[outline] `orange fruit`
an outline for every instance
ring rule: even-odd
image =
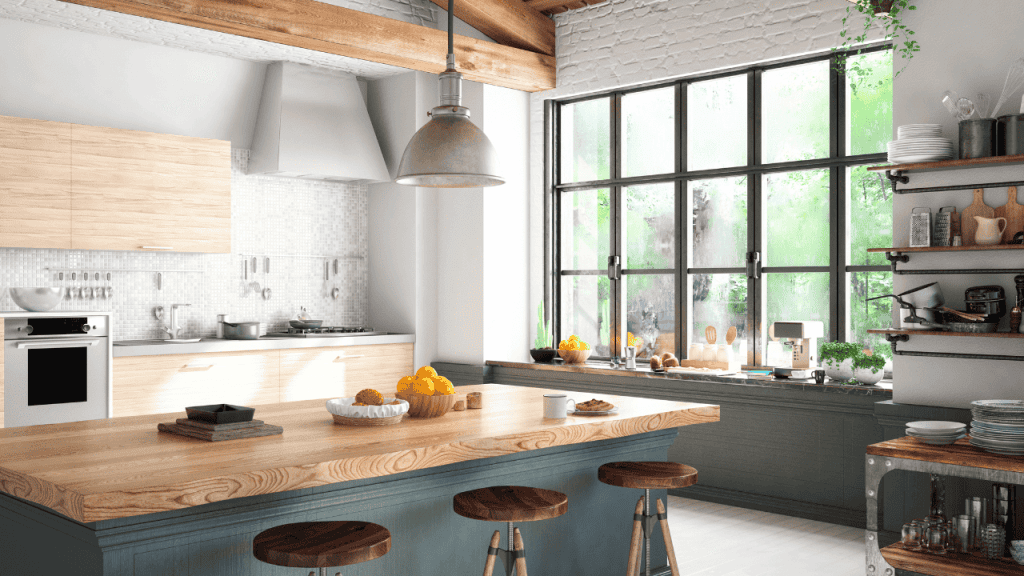
[[[433,395],[435,390],[435,383],[432,378],[426,377],[428,378],[417,378],[412,386],[412,392],[427,395]]]
[[[433,379],[435,388],[434,393],[435,396],[454,394],[454,388],[452,383],[447,378],[440,376]]]
[[[437,372],[433,367],[427,366],[423,366],[417,370],[415,375],[417,379],[422,378],[432,378],[437,376]]]
[[[411,391],[413,384],[416,379],[414,376],[405,376],[399,380],[397,387],[397,392],[407,392]]]

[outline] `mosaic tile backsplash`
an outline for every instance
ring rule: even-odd
[[[328,326],[364,326],[368,319],[368,186],[342,183],[247,175],[248,150],[232,150],[232,254],[205,254],[0,248],[0,310],[18,310],[6,288],[14,286],[63,286],[66,296],[56,310],[114,312],[114,339],[145,339],[166,337],[153,313],[155,306],[164,306],[167,323],[173,303],[192,304],[181,313],[182,337],[214,337],[217,314],[230,314],[233,321],[261,321],[266,331],[283,330],[301,307]],[[113,289],[110,298],[78,298],[79,288],[109,288]],[[243,261],[257,257],[257,272],[243,280]],[[270,299],[263,299],[262,288],[271,288]],[[68,287],[76,292],[75,298],[67,298]],[[336,299],[331,296],[335,287],[340,292]]]

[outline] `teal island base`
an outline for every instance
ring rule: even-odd
[[[310,570],[267,565],[252,557],[252,540],[257,533],[283,523],[325,520],[361,520],[382,524],[392,533],[392,549],[385,557],[328,572],[348,576],[379,575],[426,576],[472,575],[482,573],[490,538],[495,530],[501,530],[504,549],[506,525],[465,519],[452,511],[452,497],[459,492],[495,485],[522,485],[561,491],[569,497],[568,513],[555,519],[520,524],[530,574],[544,576],[615,576],[625,574],[635,505],[642,492],[599,483],[596,472],[602,463],[624,460],[666,461],[668,449],[677,436],[677,428],[619,438],[536,450],[314,488],[228,500],[184,509],[84,524],[17,497],[0,492],[0,574],[102,576],[305,576]],[[664,544],[658,531],[651,540],[652,574],[668,574]],[[677,543],[676,555],[686,557],[685,543]],[[651,498],[666,498],[665,490],[655,490]],[[499,562],[494,575],[506,573]]]

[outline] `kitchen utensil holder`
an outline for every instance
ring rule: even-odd
[[[1000,116],[997,120],[997,155],[1002,156],[1010,156],[1024,154],[1024,114]]]
[[[972,120],[963,120],[959,122],[959,159],[972,159],[988,157],[996,155],[997,145],[996,120],[991,118]]]

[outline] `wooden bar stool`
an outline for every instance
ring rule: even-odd
[[[318,568],[320,576],[327,576],[329,567],[338,567],[365,562],[385,555],[391,548],[391,536],[387,529],[377,524],[355,521],[333,521],[329,522],[310,522],[286,524],[263,531],[253,539],[253,554],[257,559],[270,564],[289,567]],[[314,576],[316,572],[310,572],[308,576]]]
[[[484,576],[492,576],[496,559],[500,557],[504,563],[506,576],[512,576],[514,570],[517,576],[527,576],[524,544],[519,529],[514,527],[514,522],[526,522],[553,518],[566,514],[568,502],[566,495],[556,491],[520,486],[496,486],[459,493],[453,499],[453,508],[456,513],[467,518],[486,521],[508,522],[508,550],[499,548],[500,540],[500,531],[496,530],[492,536],[485,565]]]
[[[650,513],[650,490],[687,487],[697,483],[697,470],[689,466],[672,462],[615,462],[601,465],[597,475],[601,482],[620,487],[644,489],[644,494],[636,504],[627,572],[627,576],[636,576],[640,570],[639,548],[641,533],[643,537],[645,550],[644,562],[646,575],[650,576],[650,538],[653,532],[655,516],[659,521],[673,576],[679,576],[679,570],[675,556],[665,507],[659,498],[656,503],[657,507],[657,516]]]

